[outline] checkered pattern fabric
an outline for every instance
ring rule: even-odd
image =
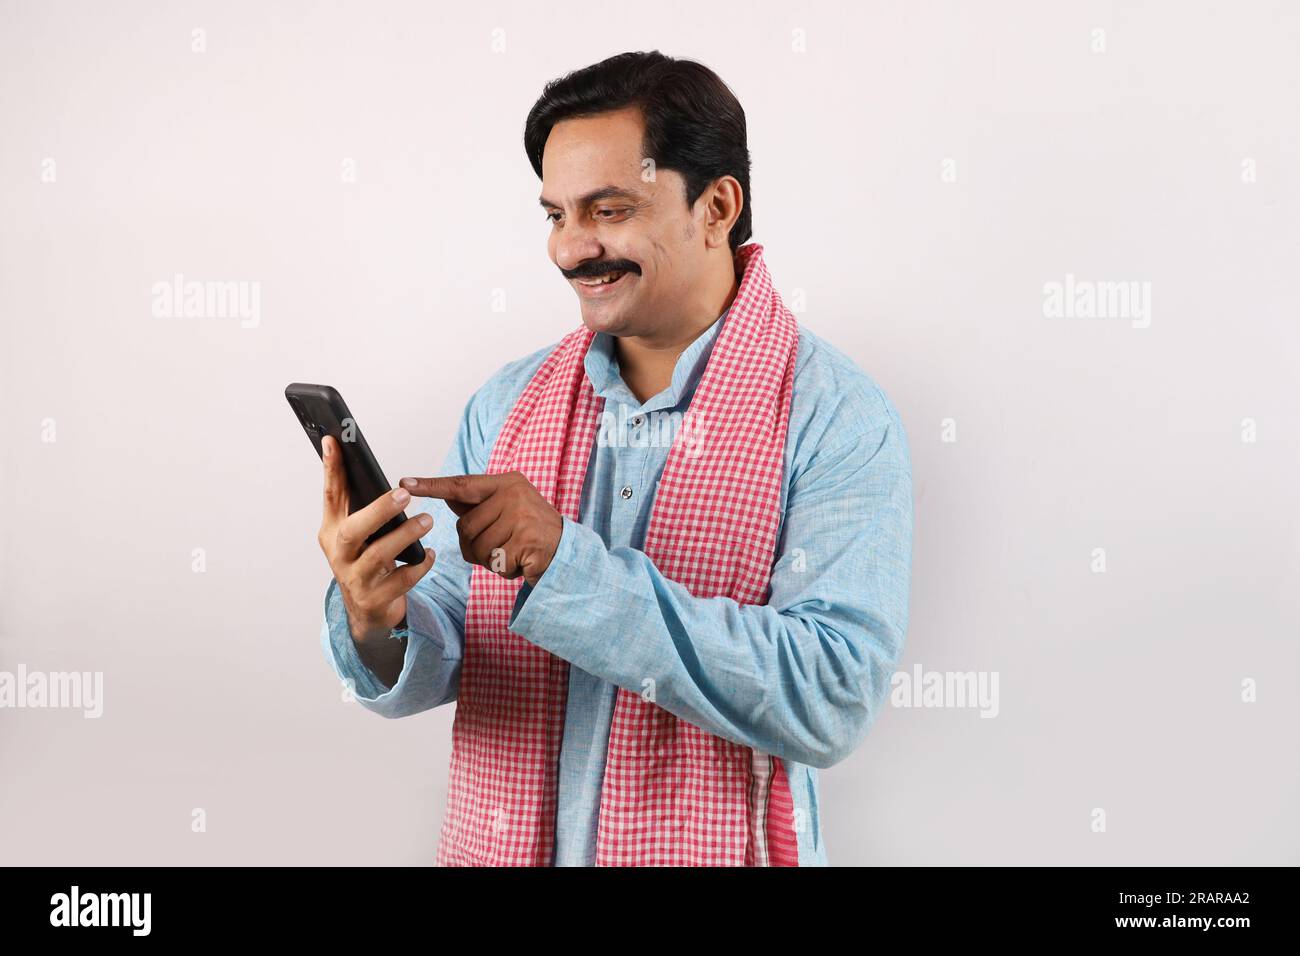
[[[657,491],[643,550],[661,572],[699,597],[727,596],[744,605],[766,602],[779,522],[780,491],[798,334],[796,321],[774,289],[757,243],[737,250],[740,285],[670,452]],[[476,565],[472,570],[453,742],[448,805],[437,856],[439,865],[549,865],[553,855],[558,763],[567,691],[568,663],[507,630],[507,623],[520,586]],[[782,760],[698,729],[624,687],[619,689],[614,707],[598,826],[596,864],[605,866],[676,865],[744,866],[798,865],[792,800]],[[529,382],[502,427],[488,464],[489,474],[520,470],[560,513],[576,522],[583,482],[603,403],[585,376],[584,359],[594,333],[584,327],[563,338]]]

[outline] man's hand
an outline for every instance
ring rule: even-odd
[[[324,477],[324,512],[318,539],[339,587],[347,611],[353,639],[360,645],[378,646],[391,653],[386,640],[392,627],[400,623],[406,613],[406,595],[430,569],[436,555],[428,548],[421,564],[396,566],[396,556],[409,544],[416,541],[432,527],[430,516],[422,514],[367,545],[365,540],[404,509],[411,496],[402,489],[385,495],[349,516],[349,491],[340,451],[332,436],[322,438]]]
[[[483,566],[509,579],[522,576],[531,586],[536,584],[553,559],[563,528],[563,518],[519,471],[497,475],[464,475],[428,478],[403,478],[399,484],[413,495],[443,499],[458,517],[457,528],[463,557],[469,563]]]

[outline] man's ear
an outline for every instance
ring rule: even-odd
[[[738,180],[729,175],[721,177],[706,188],[700,199],[705,202],[704,223],[706,246],[710,248],[728,246],[731,229],[739,218],[744,206],[744,195]]]

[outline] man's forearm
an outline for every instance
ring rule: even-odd
[[[536,589],[524,596],[510,629],[593,674],[644,696],[698,727],[728,739],[816,767],[833,765],[855,746],[878,707],[903,640],[900,609],[828,607],[821,616],[790,616],[770,606],[742,606],[726,598],[699,599],[661,575],[646,555],[626,547],[607,551],[594,532],[566,520],[566,540]],[[864,581],[867,569],[846,558],[844,571]],[[833,604],[810,596],[801,605]]]

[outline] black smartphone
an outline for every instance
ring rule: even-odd
[[[322,453],[321,438],[328,434],[335,439],[341,453],[349,489],[349,514],[367,506],[392,489],[355,420],[339,392],[329,385],[294,383],[286,387],[285,395],[318,454]],[[409,544],[397,557],[398,562],[417,564],[424,560],[424,549],[418,540]],[[393,531],[407,519],[404,513],[400,513],[367,539],[368,543]]]

